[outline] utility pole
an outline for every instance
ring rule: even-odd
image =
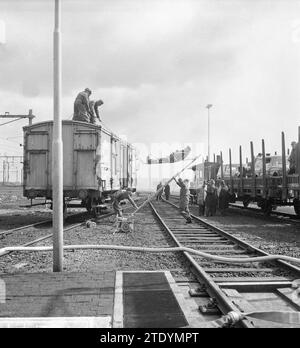
[[[32,120],[36,117],[33,115],[32,109],[30,109],[27,115],[13,115],[8,112],[5,112],[5,114],[0,114],[0,118],[8,119],[10,118],[14,118],[15,120],[10,121],[3,124],[7,124],[21,119],[28,118],[29,122],[29,126],[33,125],[32,124]]]
[[[62,131],[61,108],[61,41],[60,34],[61,12],[61,5],[60,0],[55,0],[55,24],[53,37],[54,51],[53,77],[54,81],[53,99],[54,107],[53,135],[52,150],[52,176],[53,222],[53,272],[61,272],[63,269],[63,152]]]
[[[213,106],[212,104],[208,104],[206,107],[208,111],[208,162],[210,162],[210,111],[209,111],[212,106]]]

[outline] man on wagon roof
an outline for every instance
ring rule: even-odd
[[[91,115],[90,106],[90,102],[89,98],[92,93],[92,91],[88,88],[86,88],[86,89],[78,94],[75,100],[74,105],[74,111],[73,120],[76,121],[86,122],[90,123],[90,113]]]

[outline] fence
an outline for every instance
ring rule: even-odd
[[[3,185],[22,185],[23,181],[23,157],[21,156],[0,156],[0,183]]]

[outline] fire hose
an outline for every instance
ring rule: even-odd
[[[216,320],[204,323],[204,327],[211,328],[226,328],[231,327],[237,324],[241,321],[246,319],[250,321],[254,319],[261,320],[274,323],[275,324],[282,324],[286,326],[291,326],[295,328],[300,328],[300,312],[296,312],[284,311],[283,312],[277,311],[255,312],[243,313],[232,311],[225,315],[220,318]]]
[[[146,252],[154,253],[177,252],[186,252],[205,258],[224,263],[240,263],[259,262],[263,262],[277,260],[282,260],[295,263],[300,265],[300,259],[284,255],[275,255],[261,256],[245,258],[231,258],[214,255],[206,253],[205,252],[182,246],[178,247],[161,247],[159,248],[143,247],[125,246],[111,245],[65,245],[63,250],[85,250],[89,249],[98,250],[118,250],[123,251]],[[0,249],[0,256],[1,256],[8,252],[24,251],[25,252],[52,251],[54,247],[50,246],[27,247],[21,246],[16,246],[14,247],[5,247]]]
[[[198,255],[199,256],[221,262],[228,263],[258,262],[265,261],[278,260],[278,259],[292,262],[300,264],[300,259],[282,255],[276,255],[262,256],[247,258],[229,258],[208,254],[200,251],[185,247],[172,247],[168,248],[164,247],[160,248],[138,247],[128,246],[106,245],[66,245],[63,250],[85,250],[89,249],[104,250],[119,250],[124,251],[147,252],[155,253],[168,252],[186,252]],[[217,328],[222,328],[234,326],[236,324],[245,319],[255,319],[287,325],[295,327],[300,327],[300,312],[260,312],[242,313],[231,311],[217,320],[204,323],[204,327]],[[22,251],[26,252],[53,251],[53,246],[26,247],[19,246],[15,247],[7,247],[0,249],[0,257],[8,252]],[[294,292],[299,296],[299,286]]]

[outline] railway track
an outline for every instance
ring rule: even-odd
[[[32,246],[38,243],[48,239],[52,238],[53,235],[52,230],[52,226],[47,227],[43,229],[36,230],[35,227],[42,225],[51,224],[52,220],[47,220],[34,224],[28,225],[2,232],[1,235],[4,237],[0,240],[1,248],[10,245],[27,247],[28,246]],[[74,224],[74,219],[81,219],[87,217],[87,213],[83,213],[81,212],[67,217],[65,225],[64,233],[84,224],[84,222],[75,222]],[[32,237],[32,236],[37,236],[39,237],[28,242],[28,238]],[[9,254],[12,252],[8,252],[0,256],[2,257]],[[21,234],[16,235],[15,233],[21,231]],[[26,241],[26,243],[23,242]]]
[[[190,295],[202,298],[202,303],[199,307],[200,311],[209,315],[220,312],[226,314],[231,311],[242,313],[258,310],[265,311],[273,310],[280,311],[288,310],[296,312],[300,310],[300,301],[293,300],[290,295],[293,282],[300,277],[300,269],[284,261],[257,263],[246,262],[239,264],[220,263],[184,252],[185,257],[199,284],[195,291],[191,288]],[[267,256],[268,254],[262,251],[193,215],[193,224],[187,224],[174,203],[168,202],[154,202],[149,204],[159,222],[172,238],[176,246],[183,246],[188,247],[211,254],[231,258],[242,258],[246,261],[248,257]],[[244,327],[267,327],[268,323],[255,320],[243,319],[240,324]],[[203,298],[207,301],[203,305]]]
[[[48,219],[37,223],[19,227],[14,229],[7,230],[0,233],[0,247],[2,248],[8,246],[19,246],[26,247],[32,246],[38,243],[52,238],[53,235],[52,230],[52,225],[44,229],[36,229],[36,227],[49,224],[52,224],[52,219]],[[81,212],[67,216],[65,221],[64,233],[72,230],[85,224],[85,221],[90,217],[89,213],[85,212]],[[116,215],[114,212],[109,212],[104,214],[97,217],[97,222],[105,218]],[[33,236],[39,235],[37,236],[39,237],[28,242],[27,243],[27,239]],[[132,206],[126,206],[123,210],[125,211],[132,210]],[[13,252],[7,252],[0,256],[2,257]],[[80,222],[74,222],[74,220],[80,220]],[[16,235],[17,232],[21,232],[21,234]],[[26,241],[24,245],[23,241]]]
[[[269,214],[267,216],[280,218],[285,218],[292,222],[299,223],[300,221],[300,217],[295,214],[291,213],[281,212],[282,211],[271,210],[273,211]],[[230,203],[229,206],[234,209],[238,209],[247,212],[251,212],[256,214],[260,216],[266,216],[266,215],[267,214],[263,213],[261,209],[257,207],[245,207],[241,205],[232,203]]]
[[[252,207],[245,207],[241,205],[235,203],[231,203],[230,202],[229,207],[235,210],[239,210],[245,212],[256,214],[257,216],[261,216],[265,217],[267,216],[271,218],[280,219],[288,219],[290,223],[291,222],[298,224],[300,223],[300,217],[293,213],[290,213],[274,210],[269,214],[265,214],[260,208]],[[176,201],[180,200],[178,195],[177,195],[171,195],[170,198],[175,200]],[[229,212],[231,211],[230,209]]]
[[[52,223],[52,219],[46,219],[48,220],[43,220],[39,222],[32,224],[26,225],[19,227],[3,231],[0,232],[0,238],[4,236],[4,237],[13,233],[19,231],[29,228],[31,228],[39,226],[46,224]]]

